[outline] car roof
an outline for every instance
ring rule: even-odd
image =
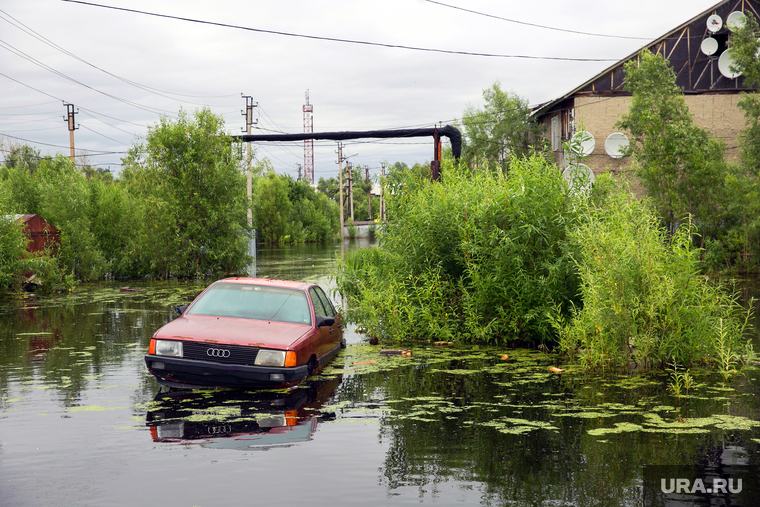
[[[223,282],[227,283],[250,284],[294,289],[299,290],[305,290],[314,285],[314,284],[305,282],[284,280],[259,278],[239,277],[234,277],[230,278],[225,278],[215,283]]]

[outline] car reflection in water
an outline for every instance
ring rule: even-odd
[[[186,444],[198,444],[204,447],[248,450],[287,447],[297,443],[311,440],[319,422],[335,419],[335,412],[325,412],[320,409],[330,401],[341,381],[340,376],[327,380],[304,381],[300,386],[289,390],[267,391],[242,391],[238,390],[198,391],[175,390],[159,392],[153,401],[158,402],[148,411],[146,419],[154,442],[162,442]]]

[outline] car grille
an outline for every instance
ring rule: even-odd
[[[187,359],[209,361],[226,364],[254,365],[255,360],[259,349],[256,347],[233,345],[210,344],[206,343],[190,342],[185,341],[183,344],[183,357]],[[229,351],[228,357],[220,357],[228,355],[217,352],[212,352],[213,356],[208,353],[209,349],[216,351]]]

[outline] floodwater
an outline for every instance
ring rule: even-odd
[[[299,388],[283,392],[199,391],[187,393],[163,391],[146,370],[143,359],[152,331],[175,317],[171,306],[189,302],[205,283],[177,282],[129,283],[147,291],[121,294],[118,282],[82,286],[69,295],[4,301],[0,309],[0,506],[184,506],[292,505],[369,506],[396,505],[641,506],[643,465],[688,464],[701,467],[759,463],[760,413],[757,400],[759,371],[754,369],[727,385],[718,375],[692,370],[696,385],[678,398],[669,391],[665,374],[589,376],[552,354],[499,348],[453,348],[411,343],[412,357],[383,356],[349,328],[348,346],[322,374]],[[257,267],[259,276],[304,279],[329,285],[338,247],[333,244],[261,251]],[[565,371],[553,374],[551,365]]]

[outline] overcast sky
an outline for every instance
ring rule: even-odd
[[[228,132],[240,133],[244,125],[242,92],[259,103],[258,132],[303,133],[303,106],[307,88],[314,111],[314,132],[386,129],[446,124],[461,117],[466,105],[482,106],[482,91],[497,81],[535,105],[556,98],[658,37],[714,5],[714,0],[638,0],[634,2],[545,0],[541,2],[502,0],[387,0],[372,2],[357,0],[202,1],[190,0],[93,0],[95,4],[254,29],[250,30],[210,25],[57,0],[1,0],[0,5],[0,133],[7,142],[31,144],[45,154],[70,153],[63,100],[78,107],[75,147],[88,154],[88,162],[119,172],[122,155],[163,115],[174,118],[181,107],[190,112],[204,106],[224,116]],[[431,160],[432,140],[419,138],[410,142],[391,140],[346,141],[346,154],[377,173],[381,161],[414,163]],[[261,143],[257,148],[258,158],[267,157],[279,173],[297,174],[296,163],[303,163],[303,142],[284,144]],[[315,141],[315,178],[337,176],[336,142]],[[466,53],[485,53],[500,56],[476,56],[323,40],[316,37]],[[572,31],[615,36],[605,37],[568,32]],[[467,9],[495,17],[460,10]]]

